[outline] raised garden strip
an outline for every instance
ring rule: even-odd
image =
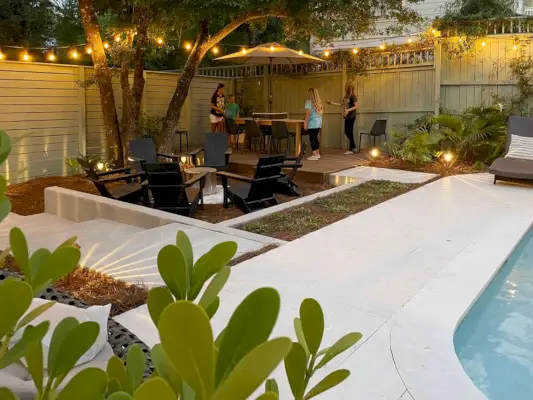
[[[378,180],[372,180],[339,192],[319,198],[305,204],[287,209],[278,212],[242,225],[239,229],[283,240],[291,241],[338,221],[395,197],[422,186],[422,184],[409,184]]]

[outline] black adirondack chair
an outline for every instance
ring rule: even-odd
[[[100,172],[96,170],[91,163],[81,158],[76,158],[85,173],[87,178],[93,183],[102,196],[113,199],[135,204],[141,203],[147,206],[149,202],[148,190],[144,182],[145,176],[144,172],[131,173],[130,168],[123,168]]]
[[[145,137],[143,138],[135,139],[129,141],[130,159],[134,166],[136,171],[142,171],[142,163],[153,163],[169,161],[179,162],[180,156],[171,155],[159,153],[157,151],[153,139],[149,137]]]
[[[190,180],[184,181],[179,163],[147,163],[143,165],[147,176],[148,184],[147,186],[152,195],[153,201],[153,208],[186,216],[193,217],[199,205],[202,201],[202,193],[207,173],[199,174]]]
[[[204,146],[189,153],[195,166],[200,166],[198,154],[203,153],[204,157],[202,165],[203,166],[217,169],[217,171],[226,170],[229,164],[229,161],[232,150],[230,146],[228,146],[228,134],[223,132],[218,133],[209,133],[205,135]]]
[[[278,181],[282,176],[281,170],[286,155],[277,155],[259,158],[254,177],[248,177],[223,171],[216,173],[221,177],[224,190],[224,208],[228,207],[229,203],[233,203],[244,212],[247,213],[259,208],[263,208],[278,204],[278,201],[275,195],[275,189]],[[229,179],[241,182],[241,183],[229,186]]]
[[[286,157],[282,167],[282,177],[278,179],[276,187],[276,193],[285,194],[291,196],[301,196],[297,191],[298,185],[294,181],[297,171],[303,166],[302,161],[305,154],[305,147],[306,149],[305,141],[302,141],[301,150],[297,157]]]

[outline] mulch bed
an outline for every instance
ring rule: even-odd
[[[448,176],[462,174],[469,174],[478,172],[480,171],[475,170],[473,165],[468,163],[456,162],[449,166],[447,166],[441,162],[438,161],[434,162],[417,164],[404,160],[391,157],[389,158],[382,158],[370,161],[365,165],[381,168],[396,169],[417,172],[422,172],[436,174],[442,176]]]
[[[353,188],[318,199],[308,203],[275,213],[258,220],[249,223],[239,228],[247,231],[268,236],[287,241],[291,241],[357,213],[422,186],[422,184],[405,184],[387,181],[369,181]]]

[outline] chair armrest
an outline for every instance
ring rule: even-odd
[[[205,173],[197,174],[192,178],[185,182],[185,186],[189,187],[190,186],[191,186],[205,178],[208,174],[208,172],[203,172]]]
[[[99,180],[100,183],[110,183],[117,182],[125,180],[129,180],[135,178],[142,177],[146,176],[144,172],[137,172],[137,173],[122,175],[114,177],[104,178]]]
[[[100,176],[105,176],[120,173],[124,173],[129,174],[131,171],[132,170],[128,167],[124,167],[126,168],[120,168],[108,171],[97,172],[97,175]]]
[[[190,152],[189,153],[190,156],[196,156],[200,153],[204,151],[204,149],[205,148],[202,147],[198,148]]]
[[[291,163],[287,164],[283,164],[282,167],[283,168],[291,168],[289,169],[299,168],[303,167],[303,164],[299,163]]]
[[[231,147],[227,147],[225,153],[227,155],[231,155],[232,153],[232,149]]]
[[[236,180],[244,182],[249,182],[253,181],[253,178],[251,177],[244,176],[224,171],[219,171],[218,173],[217,171],[217,176],[225,177],[227,178]]]
[[[179,160],[180,158],[180,156],[164,154],[162,153],[157,153],[157,156],[160,157],[168,158],[174,160]]]

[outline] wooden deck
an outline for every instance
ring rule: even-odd
[[[309,161],[304,158],[303,162],[303,166],[298,172],[297,176],[298,178],[311,183],[318,183],[327,182],[329,174],[362,165],[368,161],[368,157],[366,153],[360,153],[352,155],[344,155],[345,150],[333,149],[322,149],[322,159],[318,161]],[[257,161],[257,154],[248,152],[241,154],[240,151],[234,150],[230,158],[230,165],[232,170],[241,173],[249,175],[253,174]]]

